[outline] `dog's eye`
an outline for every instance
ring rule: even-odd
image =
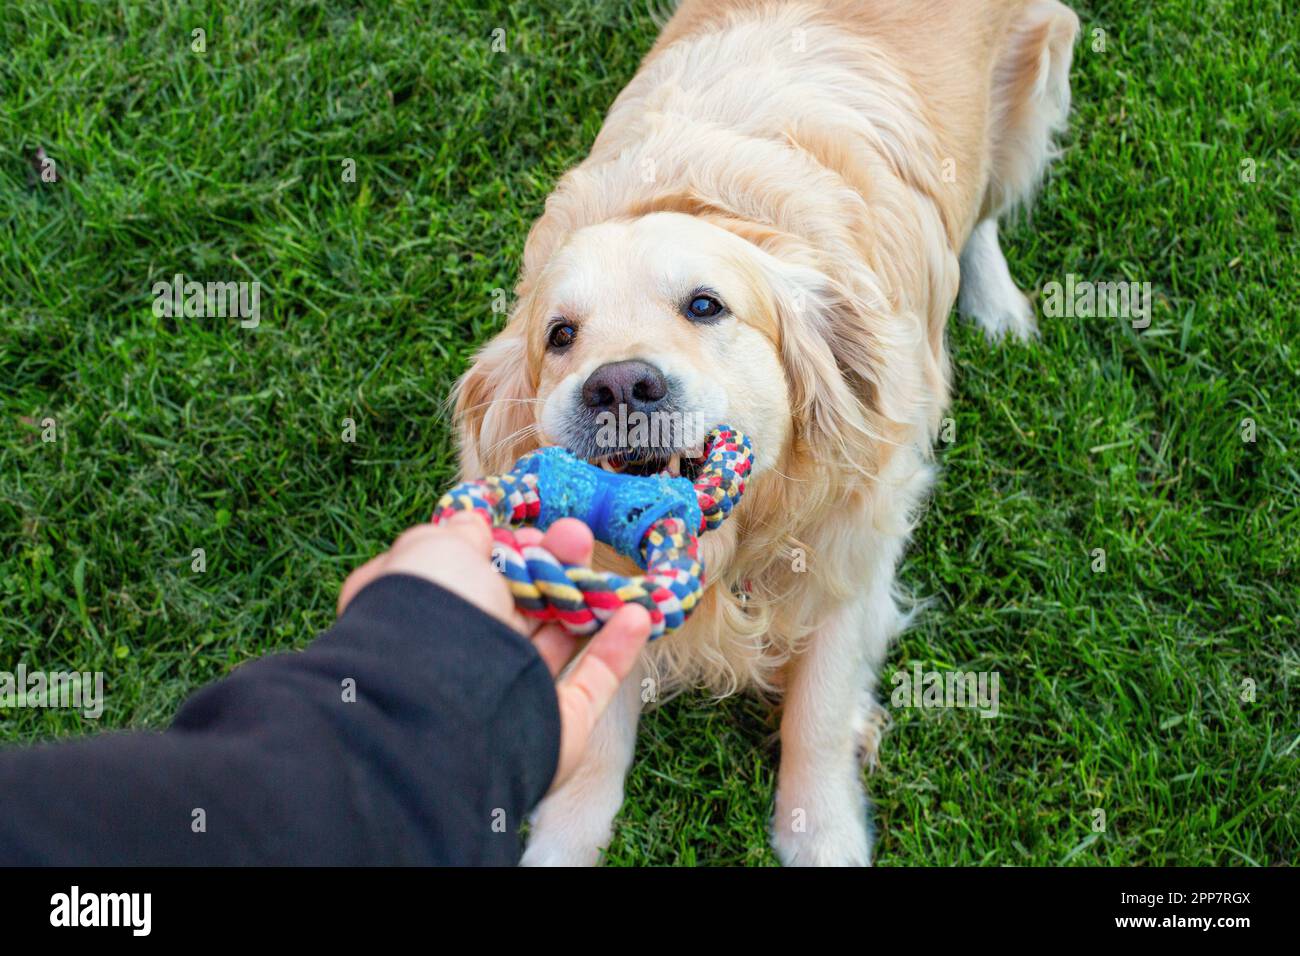
[[[564,349],[571,345],[576,335],[576,329],[571,323],[557,323],[550,328],[548,335],[548,341],[550,348],[558,350]]]
[[[691,296],[686,305],[685,313],[688,318],[696,320],[715,318],[721,315],[725,311],[725,307],[719,299],[708,293],[697,292]]]

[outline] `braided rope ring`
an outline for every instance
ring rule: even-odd
[[[704,569],[698,557],[698,535],[721,525],[741,497],[754,460],[748,436],[722,425],[707,435],[704,467],[696,478],[613,474],[576,457],[561,447],[548,447],[522,457],[509,473],[461,483],[439,499],[431,521],[437,525],[459,511],[479,512],[493,526],[493,564],[507,577],[518,609],[526,616],[543,621],[557,621],[575,635],[593,635],[623,604],[636,603],[646,608],[652,620],[651,641],[682,626],[698,602],[704,588]],[[562,516],[584,519],[597,539],[637,562],[646,574],[631,577],[563,563],[539,546],[521,547],[511,529],[527,525],[545,529]]]

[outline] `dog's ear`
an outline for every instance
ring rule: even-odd
[[[804,423],[814,444],[848,461],[862,461],[861,445],[878,441],[924,421],[927,417],[922,365],[925,359],[924,322],[917,317],[897,314],[897,308],[869,283],[858,291],[815,268],[776,260],[769,270],[769,286],[776,304],[779,349],[786,371],[797,421]]]
[[[527,448],[536,430],[536,387],[532,380],[528,366],[525,342],[519,330],[508,327],[478,353],[473,364],[458,382],[455,392],[455,415],[460,443],[462,476],[473,478],[505,472]]]

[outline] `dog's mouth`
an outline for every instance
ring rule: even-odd
[[[707,459],[706,450],[702,447],[682,450],[658,449],[644,449],[623,451],[612,454],[588,459],[591,464],[613,473],[643,476],[682,477],[694,480],[702,471]]]

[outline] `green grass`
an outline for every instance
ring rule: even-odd
[[[500,325],[492,290],[512,287],[526,230],[558,175],[581,157],[657,29],[643,2],[454,0],[365,6],[346,2],[157,4],[16,0],[0,9],[0,665],[106,671],[108,703],[98,726],[66,711],[0,710],[0,740],[15,744],[102,728],[162,726],[188,692],[267,651],[303,646],[328,623],[345,573],[426,514],[454,470],[444,398],[472,351]],[[1296,236],[1300,19],[1284,0],[1187,3],[1125,1],[1078,6],[1085,32],[1075,57],[1073,131],[1032,215],[1003,233],[1014,276],[1028,290],[1065,277],[1150,280],[1157,296],[1149,330],[1106,319],[1043,319],[1039,343],[991,348],[966,324],[953,323],[955,442],[940,447],[944,475],[901,574],[906,587],[934,602],[892,654],[891,665],[1000,671],[1002,716],[898,709],[873,776],[880,864],[1277,864],[1296,860],[1300,782],[1300,574],[1300,293]],[[777,754],[765,708],[747,698],[715,703],[688,695],[647,717],[609,860],[618,864],[772,864],[765,834]],[[245,331],[234,320],[154,318],[150,285],[173,274],[263,282],[261,326]],[[58,183],[31,183],[29,157],[40,146],[57,162]],[[192,28],[207,29],[207,52],[191,52]],[[58,441],[41,441],[43,418],[57,420]],[[508,53],[490,51],[495,28],[505,28]],[[355,444],[340,440],[345,417],[358,423]],[[1089,568],[1096,547],[1107,550],[1104,575]],[[202,547],[208,570],[191,572],[191,550]],[[356,183],[342,181],[343,159],[357,161]],[[1240,440],[1245,417],[1256,421],[1257,441]],[[1106,832],[1093,833],[1093,808],[1106,810]],[[1092,51],[1093,29],[1106,29],[1106,52]],[[1257,165],[1253,184],[1238,175],[1245,158]],[[1244,679],[1256,682],[1255,702],[1240,700]]]

